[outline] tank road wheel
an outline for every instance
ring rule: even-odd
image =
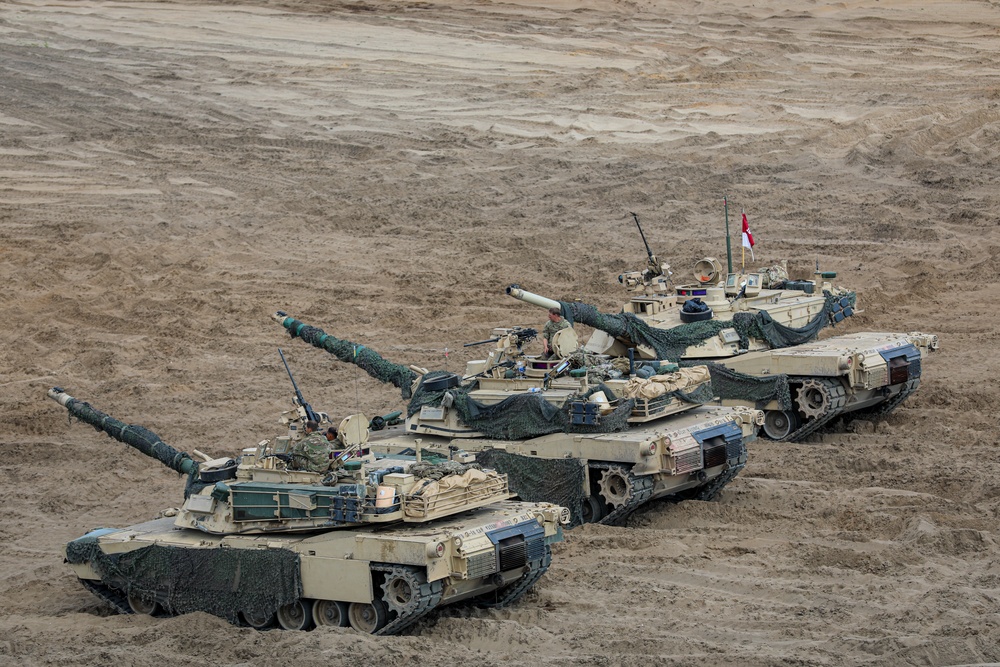
[[[602,472],[599,483],[602,499],[615,508],[623,507],[632,497],[633,490],[628,471],[620,466],[611,466]]]
[[[582,500],[581,517],[583,523],[597,523],[606,515],[605,506],[602,499],[594,495],[590,495]]]
[[[348,627],[348,606],[346,603],[326,600],[318,600],[314,602],[312,614],[313,621],[317,627],[327,626],[328,627]]]
[[[767,410],[765,413],[765,419],[763,429],[765,436],[772,440],[780,441],[784,440],[801,425],[801,420],[794,411]]]
[[[842,397],[844,393],[843,388],[837,380],[811,378],[804,381],[797,391],[796,404],[801,414],[807,419],[819,418],[839,402],[838,398]]]
[[[287,630],[306,630],[311,629],[313,620],[312,611],[313,604],[312,600],[300,599],[296,601],[285,605],[279,608],[277,612],[277,621],[281,628]]]
[[[385,581],[381,587],[383,591],[383,598],[389,610],[394,612],[399,616],[404,616],[416,610],[420,604],[421,594],[421,587],[426,581],[426,577],[414,568],[395,566],[385,575]]]
[[[352,602],[348,608],[348,617],[350,626],[356,630],[369,634],[373,634],[386,625],[388,618],[388,608],[383,601],[377,599],[369,603]]]
[[[152,599],[145,598],[134,591],[130,591],[127,596],[129,607],[137,614],[155,615],[161,611],[159,603]]]
[[[276,616],[273,612],[269,614],[257,611],[243,611],[241,613],[244,621],[248,626],[257,630],[264,630],[269,629],[274,626],[276,620]]]

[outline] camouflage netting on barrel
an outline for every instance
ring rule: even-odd
[[[571,526],[582,524],[582,504],[587,495],[585,491],[585,461],[575,458],[549,459],[519,455],[502,450],[492,449],[477,453],[477,460],[484,465],[508,476],[511,491],[522,500],[529,502],[550,502],[570,509],[572,516]]]
[[[674,361],[678,360],[687,348],[698,344],[722,330],[731,327],[731,323],[712,320],[687,324],[669,329],[655,329],[631,313],[607,314],[599,312],[593,305],[575,302],[559,302],[563,316],[570,324],[581,323],[603,331],[617,338],[622,338],[634,343],[648,346],[654,350],[658,359]]]
[[[408,367],[388,361],[373,350],[364,346],[337,338],[316,327],[311,326],[288,317],[284,325],[292,337],[298,337],[317,348],[323,349],[337,357],[341,361],[355,364],[372,377],[384,383],[390,383],[400,389],[403,398],[410,398],[412,384],[418,375]]]
[[[281,549],[184,548],[171,546],[152,545],[124,553],[105,554],[100,548],[97,536],[85,536],[67,545],[67,562],[74,564],[85,563],[91,565],[104,583],[148,602],[157,601],[168,613],[179,614],[202,611],[237,622],[240,611],[258,618],[270,616],[280,607],[298,600],[302,593],[299,555],[294,552]]]
[[[573,302],[560,302],[563,316],[571,325],[577,322],[599,329],[615,337],[652,348],[660,360],[678,361],[688,348],[694,346],[728,328],[735,329],[740,338],[740,347],[748,348],[750,337],[765,340],[771,348],[782,348],[802,344],[814,339],[823,328],[829,324],[836,304],[843,298],[847,298],[852,307],[856,302],[856,294],[852,292],[835,296],[825,291],[826,300],[824,310],[803,327],[788,327],[777,322],[766,311],[735,313],[732,321],[709,320],[678,325],[669,329],[655,329],[632,313],[605,314],[588,304]]]
[[[427,381],[450,375],[444,371],[433,371],[423,376],[408,405],[408,416],[412,416],[425,406],[439,407],[446,393],[450,393],[453,401],[452,408],[458,411],[459,417],[464,424],[483,433],[486,437],[507,440],[520,440],[560,432],[617,432],[625,429],[634,401],[622,401],[611,414],[602,416],[599,424],[591,426],[573,425],[570,418],[571,410],[569,401],[563,408],[554,406],[543,398],[540,393],[523,393],[515,394],[494,405],[486,405],[471,398],[468,393],[475,388],[476,383],[437,390],[425,389]],[[585,401],[594,390],[580,396],[578,400]]]
[[[198,465],[188,454],[179,451],[164,442],[157,434],[142,426],[125,423],[112,417],[83,401],[72,399],[67,402],[65,406],[69,414],[103,432],[111,437],[132,447],[181,474],[187,474],[188,478],[184,498],[197,492],[206,485],[198,480]]]

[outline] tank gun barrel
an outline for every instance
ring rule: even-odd
[[[546,309],[555,308],[561,308],[560,302],[523,290],[518,284],[512,284],[506,288],[506,293],[514,298]]]
[[[278,311],[271,317],[286,329],[291,337],[297,337],[317,348],[325,350],[344,362],[355,364],[372,377],[384,383],[390,383],[400,389],[403,398],[410,398],[412,394],[412,386],[418,375],[409,367],[391,362],[366,346],[337,338],[316,327],[311,326],[289,316],[284,311]]]
[[[58,387],[53,387],[47,392],[48,396],[67,409],[71,415],[146,455],[159,461],[169,468],[181,474],[191,474],[198,470],[199,464],[187,454],[179,451],[162,441],[158,435],[141,426],[124,423],[94,408],[89,404],[74,398]]]
[[[595,306],[577,301],[571,302],[560,302],[528,292],[517,285],[511,285],[505,289],[507,294],[522,301],[545,308],[558,307],[564,319],[572,325],[581,324],[600,330],[617,339],[629,347],[637,345],[645,345],[653,349],[660,359],[674,359],[679,358],[686,344],[677,343],[670,332],[658,332],[631,313],[623,312],[616,314],[602,313]],[[715,322],[712,326],[722,326]]]

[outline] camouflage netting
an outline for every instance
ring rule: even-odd
[[[189,474],[184,496],[185,498],[201,489],[205,485],[197,480],[198,465],[188,454],[179,451],[163,442],[158,435],[142,426],[125,423],[113,418],[85,402],[75,399],[70,399],[65,406],[71,415],[115,439],[136,449],[147,456],[160,462],[169,468],[181,474]]]
[[[508,481],[512,492],[517,494],[520,499],[529,502],[550,502],[570,509],[572,516],[571,526],[582,524],[582,504],[587,495],[585,491],[585,463],[578,458],[552,459],[523,456],[502,450],[493,449],[477,453],[477,460],[487,467],[508,475]]]
[[[571,324],[581,323],[603,331],[614,337],[626,339],[636,344],[646,345],[652,348],[660,360],[678,360],[688,347],[695,345],[725,329],[731,327],[732,323],[711,320],[682,325],[668,330],[654,329],[632,313],[607,314],[601,313],[592,305],[575,302],[560,302],[563,317]]]
[[[259,618],[272,615],[282,606],[298,600],[302,594],[299,556],[294,552],[282,549],[188,548],[154,545],[123,553],[105,554],[101,550],[96,536],[89,536],[72,541],[67,547],[67,561],[74,564],[89,563],[100,576],[102,582],[148,602],[157,600],[169,613],[178,614],[202,611],[236,622],[241,611]]]
[[[728,328],[734,328],[739,335],[741,347],[748,348],[750,338],[764,339],[774,349],[797,345],[813,340],[823,328],[830,323],[830,314],[839,300],[846,296],[853,307],[856,302],[856,294],[852,292],[837,296],[825,291],[826,302],[823,311],[805,326],[799,328],[787,327],[773,320],[767,312],[746,313],[735,313],[732,321],[709,320],[684,324],[668,329],[655,329],[632,313],[607,314],[599,312],[594,306],[577,302],[560,302],[563,316],[571,324],[578,322],[606,332],[614,337],[626,339],[638,345],[646,345],[653,349],[660,360],[679,360],[688,347],[696,345]]]
[[[284,325],[292,337],[298,337],[315,347],[325,350],[334,355],[341,361],[355,364],[374,378],[384,383],[390,383],[400,389],[403,398],[410,398],[412,384],[418,375],[408,367],[388,361],[374,351],[362,345],[339,339],[316,327],[309,326],[291,317],[285,319]]]
[[[760,377],[738,372],[716,363],[707,363],[712,379],[711,385],[714,393],[721,398],[730,399],[737,399],[751,402],[760,407],[773,400],[777,401],[781,410],[789,410],[793,407],[787,375],[783,374]],[[683,365],[695,365],[686,363]]]
[[[461,475],[471,469],[481,470],[482,466],[477,463],[463,463],[445,460],[446,461],[424,461],[414,464],[407,469],[408,473],[413,475],[419,479],[431,479],[438,480],[451,475]]]
[[[477,386],[474,382],[467,385],[438,390],[429,390],[425,388],[426,381],[446,376],[447,372],[433,371],[422,377],[408,406],[408,416],[415,414],[424,406],[438,407],[447,392],[453,396],[452,408],[458,411],[459,417],[464,424],[483,433],[486,437],[507,440],[520,440],[560,432],[617,432],[625,429],[634,401],[622,401],[611,414],[601,416],[600,424],[591,426],[571,425],[569,401],[564,408],[553,406],[538,393],[515,394],[496,404],[486,405],[472,399],[468,394]],[[580,396],[579,400],[585,400],[598,388]]]
[[[771,348],[776,349],[798,345],[814,340],[822,329],[831,323],[831,314],[840,300],[846,296],[852,308],[856,303],[856,292],[835,295],[824,291],[825,301],[824,310],[805,326],[797,328],[784,326],[777,322],[766,312],[751,313],[747,312],[735,313],[732,321],[710,320],[679,325],[670,329],[655,329],[631,313],[603,314],[591,305],[574,302],[560,302],[564,318],[571,323],[578,322],[602,330],[615,337],[651,347],[660,359],[679,360],[688,347],[698,344],[727,328],[735,329],[740,338],[740,346],[747,349],[750,337],[765,340]],[[777,375],[764,378],[737,372],[717,364],[709,363],[714,394],[724,399],[741,399],[763,404],[775,399],[783,410],[791,409],[792,405],[787,375]],[[684,362],[686,367],[700,362]]]
[[[691,392],[686,392],[682,390],[676,390],[665,394],[685,402],[702,405],[711,402],[715,397],[715,381],[713,376],[712,382],[707,382],[697,386]]]

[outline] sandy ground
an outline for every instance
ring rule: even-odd
[[[991,1],[556,2],[45,2],[0,3],[0,472],[0,660],[7,664],[473,665],[941,665],[1000,661],[1000,464],[996,415],[1000,229],[1000,5]],[[343,630],[256,633],[203,614],[168,619],[110,616],[62,565],[61,546],[92,527],[143,521],[181,499],[177,476],[66,417],[43,393],[54,384],[126,421],[142,423],[179,448],[228,453],[275,433],[291,392],[275,348],[282,345],[309,401],[334,414],[387,412],[399,405],[398,393],[287,337],[267,316],[277,308],[405,363],[458,370],[494,325],[542,325],[542,312],[501,295],[509,282],[561,299],[580,298],[613,312],[624,298],[615,276],[646,259],[628,211],[639,213],[653,248],[684,278],[701,256],[725,257],[722,197],[748,212],[761,264],[788,258],[794,275],[805,278],[817,261],[858,292],[865,312],[843,330],[918,330],[939,333],[943,347],[926,365],[921,390],[878,429],[842,423],[802,445],[755,442],[748,467],[715,503],[654,504],[623,527],[586,526],[570,533],[547,576],[518,606],[500,613],[449,607],[400,637],[374,638]]]

